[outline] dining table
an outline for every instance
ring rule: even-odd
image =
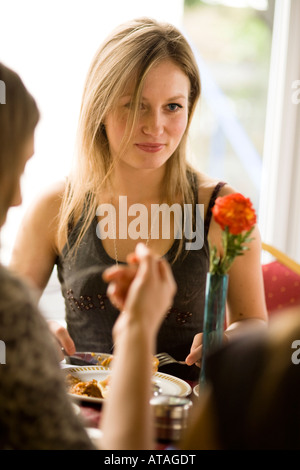
[[[80,409],[80,415],[83,420],[86,427],[99,428],[101,420],[102,407],[102,403],[95,403],[87,402],[83,400],[76,400],[76,404],[77,403]],[[185,381],[190,385],[191,389],[191,393],[186,397],[191,399],[193,403],[197,400],[197,397],[193,391],[196,386],[198,385],[198,381]]]
[[[70,398],[72,401],[74,408],[82,421],[85,428],[92,439],[95,438],[100,437],[101,433],[101,420],[103,405],[103,401],[98,400],[91,401],[79,396],[71,396]],[[169,376],[170,380],[178,380],[187,385],[188,392],[184,394],[184,398],[190,399],[192,406],[197,401],[198,397],[196,390],[198,385],[198,381],[193,381],[178,379],[175,377]],[[156,441],[156,450],[164,450],[171,442],[163,441],[165,442]],[[64,369],[72,371],[72,367],[63,365]],[[80,370],[80,366],[72,366]],[[167,374],[159,374],[158,375],[164,376]]]

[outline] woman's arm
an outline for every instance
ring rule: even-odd
[[[144,245],[138,244],[136,251],[135,261],[139,263],[138,268],[114,268],[105,273],[105,278],[110,284],[107,292],[113,302],[124,308],[115,325],[113,333],[115,344],[115,349],[109,398],[105,402],[101,424],[103,434],[102,447],[108,449],[153,449],[154,441],[152,417],[149,403],[151,395],[152,357],[154,352],[157,332],[165,314],[172,303],[176,288],[170,268],[166,261],[154,256]]]
[[[258,320],[258,323],[262,322],[266,322],[268,317],[266,307],[261,262],[261,240],[259,230],[256,225],[251,235],[252,241],[247,245],[249,249],[245,251],[243,255],[236,257],[228,273],[229,277],[227,304],[227,323],[228,327],[242,320]],[[221,257],[223,252],[222,243],[222,229],[212,216],[208,237],[211,245],[216,245]],[[227,185],[222,188],[219,195],[222,197],[237,192]]]
[[[10,264],[10,269],[23,277],[42,293],[47,284],[53,269],[58,250],[56,242],[57,230],[57,224],[63,190],[63,185],[58,185],[44,193],[39,199],[34,202],[25,215],[20,225],[13,250],[12,256]]]
[[[268,315],[266,307],[261,261],[261,244],[259,231],[256,226],[252,234],[253,239],[249,245],[249,250],[242,255],[236,258],[229,272],[228,299],[227,326],[226,335],[228,338],[232,332],[252,326],[266,325],[268,320]],[[243,322],[248,319],[247,323]]]

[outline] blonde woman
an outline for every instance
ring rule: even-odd
[[[145,449],[154,448],[154,438],[152,418],[149,402],[151,395],[152,358],[157,331],[168,306],[172,301],[176,288],[168,263],[139,245],[134,253],[135,263],[129,274],[123,298],[125,310],[114,327],[114,337],[118,345],[114,365],[117,371],[113,379],[109,402],[104,404],[104,413],[101,425],[103,440],[92,443],[66,392],[66,384],[60,369],[56,346],[45,320],[38,310],[35,297],[25,283],[0,264],[0,450],[89,450],[97,448],[106,449]],[[21,203],[20,178],[28,161],[34,152],[34,131],[39,119],[39,113],[35,100],[28,92],[19,76],[0,62],[0,81],[5,84],[6,104],[0,107],[0,229],[5,222],[8,208]],[[120,413],[120,390],[127,404]],[[154,298],[154,311],[150,318],[151,308],[148,298]],[[106,272],[106,280],[110,281],[111,272]]]
[[[33,282],[43,292],[56,263],[66,306],[67,330],[52,322],[51,327],[67,353],[84,350],[113,353],[112,328],[119,314],[120,305],[111,303],[107,295],[107,286],[101,279],[101,274],[105,268],[123,263],[139,241],[144,241],[156,254],[170,261],[177,286],[177,294],[158,333],[156,352],[166,351],[179,360],[186,360],[190,366],[167,366],[164,371],[189,379],[197,379],[199,370],[194,364],[201,360],[201,336],[203,316],[205,281],[209,263],[208,241],[221,248],[221,231],[211,218],[211,208],[216,197],[234,192],[229,186],[198,173],[189,166],[186,159],[186,142],[190,124],[201,90],[199,73],[191,48],[181,33],[174,26],[143,18],[122,25],[110,35],[97,52],[89,70],[84,90],[78,129],[77,158],[67,181],[51,189],[35,203],[23,221],[12,258],[12,267]],[[244,320],[267,321],[260,262],[260,237],[256,228],[251,248],[241,260],[237,259],[230,270],[227,329],[238,329],[247,324]],[[164,205],[168,207],[193,208],[187,219],[191,225],[178,231],[177,220],[172,211],[166,212],[162,221],[170,225],[167,236],[151,208]],[[200,234],[195,245],[189,242],[191,233]],[[205,207],[202,215],[199,207]]]

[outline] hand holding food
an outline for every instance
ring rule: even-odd
[[[128,266],[116,266],[106,271],[103,276],[109,284],[107,292],[113,304],[117,305],[122,312],[117,321],[114,329],[114,333],[122,332],[128,321],[136,321],[151,335],[155,337],[164,315],[172,303],[176,290],[176,285],[169,264],[163,259],[154,254],[143,244],[139,243],[136,248],[135,253],[128,257]]]

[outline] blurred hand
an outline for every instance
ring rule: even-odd
[[[48,325],[51,331],[55,337],[56,339],[57,347],[61,361],[64,357],[64,355],[62,351],[62,348],[64,348],[66,353],[70,355],[74,354],[76,350],[75,345],[68,332],[61,324],[57,322],[52,320],[53,321],[48,321]]]
[[[190,351],[190,353],[186,358],[186,362],[189,366],[194,364],[199,367],[201,367],[202,351],[202,347],[203,333],[199,333],[195,335]]]
[[[134,253],[128,257],[128,266],[116,266],[106,271],[103,276],[104,280],[109,283],[107,293],[112,303],[118,307],[122,312],[116,324],[115,331],[117,332],[129,321],[138,322],[149,334],[156,335],[165,314],[172,304],[176,289],[176,285],[169,264],[163,259],[153,254],[145,245],[140,243],[138,244]]]

